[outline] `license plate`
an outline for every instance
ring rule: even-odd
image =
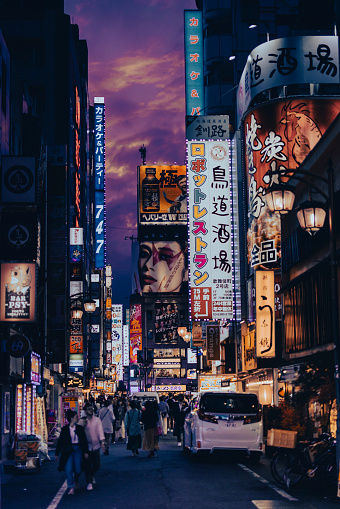
[[[225,421],[224,426],[229,428],[232,427],[236,427],[236,423],[232,422],[226,422]]]

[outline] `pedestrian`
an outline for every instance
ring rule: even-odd
[[[80,422],[84,427],[89,449],[88,458],[85,462],[85,473],[87,485],[87,490],[89,491],[93,490],[93,484],[95,484],[94,474],[100,469],[100,449],[101,445],[104,453],[105,449],[105,438],[102,424],[100,419],[94,415],[94,409],[91,403],[85,406],[86,418],[81,420]]]
[[[159,449],[158,438],[157,440],[156,434],[157,424],[159,417],[157,410],[151,401],[147,400],[141,415],[141,421],[144,425],[143,450],[148,451],[148,458],[155,456],[155,451]]]
[[[114,444],[116,440],[116,433],[119,421],[118,403],[116,395],[112,400],[112,409],[114,414],[115,420],[112,436],[112,444]]]
[[[66,471],[67,485],[69,489],[68,494],[73,495],[79,486],[78,483],[81,472],[83,459],[88,459],[88,442],[83,427],[77,424],[78,418],[77,412],[73,411],[71,408],[66,411],[66,417],[68,422],[69,423],[62,428],[58,441],[55,453],[55,460],[59,460],[58,471]]]
[[[112,408],[108,400],[105,400],[104,403],[99,412],[99,417],[102,423],[104,433],[105,437],[105,448],[104,455],[109,455],[109,444],[110,446],[113,431],[113,427],[115,422],[115,418],[113,413]]]
[[[173,433],[177,438],[177,445],[180,446],[182,445],[181,440],[181,436],[183,432],[184,422],[186,413],[185,411],[188,405],[185,403],[183,395],[175,396],[175,401],[173,407],[174,429]]]
[[[125,413],[125,408],[123,404],[123,400],[121,398],[118,400],[117,411],[118,415],[118,419],[116,431],[117,431],[116,436],[116,440],[119,441],[123,441],[125,437],[125,427],[124,423]]]
[[[169,406],[166,402],[165,400],[165,396],[161,396],[160,399],[158,406],[161,418],[161,421],[164,435],[166,435],[168,430],[167,429],[167,424],[169,412]]]
[[[174,423],[173,410],[175,402],[174,397],[173,399],[173,394],[170,393],[168,399],[167,398],[167,402],[169,409],[169,413],[168,426],[171,432],[172,431],[174,430]]]
[[[138,450],[141,446],[141,427],[140,423],[141,415],[140,411],[137,408],[136,402],[132,400],[130,403],[130,410],[128,410],[125,416],[125,430],[128,437],[127,449],[132,451],[133,455],[135,456],[139,454],[139,450]]]

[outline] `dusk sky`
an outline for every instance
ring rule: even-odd
[[[87,40],[89,59],[89,93],[91,105],[95,96],[104,97],[106,106],[106,200],[107,222],[107,262],[113,267],[113,302],[127,304],[131,289],[131,241],[124,238],[137,235],[137,167],[141,162],[139,148],[144,144],[147,148],[146,164],[162,163],[173,164],[185,164],[185,99],[184,76],[184,9],[196,9],[196,0],[65,0],[65,11],[79,27],[81,38]]]

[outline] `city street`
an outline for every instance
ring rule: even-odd
[[[139,457],[133,457],[124,443],[111,444],[110,455],[101,457],[101,468],[96,478],[96,484],[92,492],[86,492],[84,475],[82,473],[80,490],[73,496],[68,496],[64,473],[57,472],[57,464],[54,460],[54,451],[51,452],[51,461],[44,462],[40,472],[8,474],[2,475],[1,492],[1,509],[51,509],[71,507],[85,509],[89,508],[130,509],[136,508],[147,509],[213,509],[238,508],[281,509],[294,507],[303,508],[331,509],[339,506],[338,500],[312,493],[309,485],[289,493],[278,489],[272,481],[267,457],[262,459],[259,465],[253,465],[238,458],[216,457],[212,456],[195,461],[191,459],[178,446],[170,432],[167,437],[161,437],[160,450],[156,458],[148,459],[146,452],[140,451]]]

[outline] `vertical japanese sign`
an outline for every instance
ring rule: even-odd
[[[189,200],[188,223],[190,243],[190,277],[191,299],[191,319],[200,321],[206,319],[233,319],[233,298],[232,275],[233,268],[232,251],[232,233],[231,229],[232,217],[229,158],[229,146],[228,141],[188,142],[188,166]]]
[[[275,357],[275,305],[274,282],[274,271],[264,271],[258,270],[255,272],[256,296],[256,357]]]
[[[250,333],[242,337],[242,371],[248,371],[254,369],[256,369],[257,365],[256,359],[255,336],[255,331],[248,332]]]
[[[281,251],[281,229],[280,216],[271,212],[268,207],[264,196],[266,188],[279,181],[279,176],[284,181],[286,172],[293,176],[294,172],[317,143],[340,111],[340,100],[322,99],[298,98],[273,103],[254,109],[247,114],[244,121],[245,141],[245,158],[248,189],[248,205],[249,213],[247,237],[249,271],[253,271],[260,265],[267,268],[274,269],[280,267]]]
[[[105,112],[104,97],[94,97],[94,104],[95,126],[94,141],[95,145],[94,164],[95,212],[94,210],[95,228],[95,269],[102,269],[105,267],[106,251],[106,221],[105,198]]]
[[[35,322],[35,299],[36,277],[35,270],[36,268],[34,263],[3,263],[1,266],[1,288],[0,311],[0,321]]]
[[[123,366],[129,366],[130,362],[130,344],[129,333],[129,329],[128,325],[123,325]]]
[[[207,338],[206,342],[207,350],[207,360],[211,361],[214,360],[220,360],[220,332],[219,325],[209,325],[208,323],[207,330]]]
[[[116,365],[116,372],[120,381],[122,379],[123,371],[122,367],[123,337],[123,305],[113,305],[112,308],[112,364]]]
[[[142,349],[142,318],[141,311],[142,313],[142,308],[141,304],[130,305],[130,363],[134,364],[137,363],[137,351]]]
[[[185,75],[186,97],[186,115],[199,115],[204,108],[204,86],[203,63],[203,31],[202,12],[194,10],[184,10],[184,27],[185,49]]]
[[[178,326],[178,307],[176,301],[172,301],[171,303],[155,303],[155,343],[163,344],[168,343],[177,344],[179,339],[177,330]]]

